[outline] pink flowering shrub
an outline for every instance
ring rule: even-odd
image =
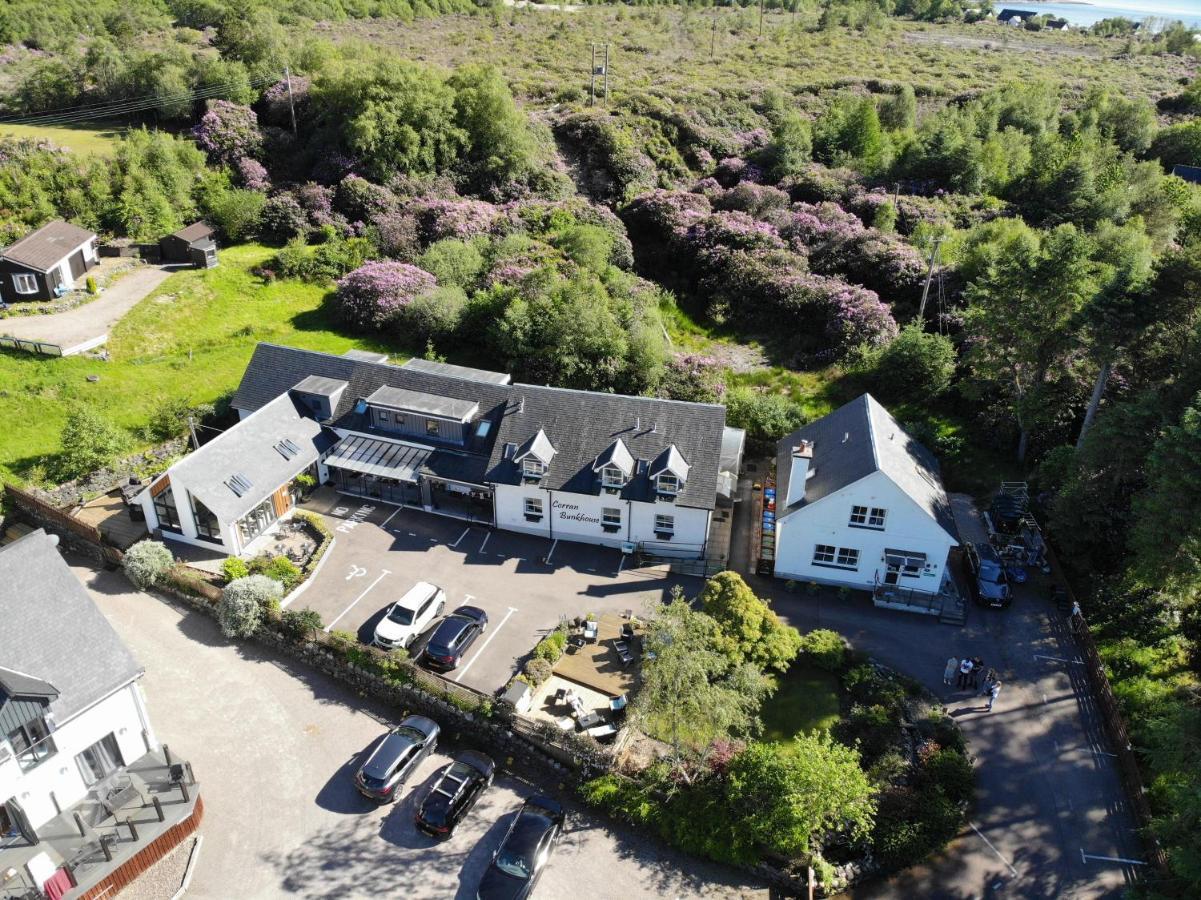
[[[782,249],[786,245],[774,227],[767,223],[755,219],[743,212],[720,211],[694,223],[686,231],[686,242],[699,249],[729,248],[736,249]]]
[[[237,161],[235,167],[237,171],[239,180],[244,188],[255,191],[266,191],[270,189],[270,179],[266,168],[254,158],[244,157]]]
[[[696,353],[677,353],[667,362],[659,388],[659,396],[677,400],[708,403],[717,402],[725,393],[724,371],[717,358]]]
[[[294,193],[286,191],[270,197],[265,204],[260,222],[261,229],[266,234],[283,239],[307,235],[309,230],[309,222],[307,214],[298,201]]]
[[[263,136],[258,126],[257,114],[247,106],[223,100],[209,100],[204,114],[191,133],[197,144],[215,162],[232,165],[244,157],[258,155],[262,147]]]
[[[262,96],[266,121],[278,126],[290,126],[291,118],[289,107],[289,99],[288,84],[286,80],[281,80],[267,89]],[[298,116],[303,114],[308,104],[312,80],[303,76],[292,76],[291,81],[291,94]]]
[[[500,210],[491,203],[468,198],[453,199],[422,199],[412,205],[421,226],[423,239],[428,243],[445,238],[468,238],[488,233],[500,215]]]
[[[335,224],[335,215],[333,211],[333,189],[314,182],[309,182],[296,187],[295,194],[298,202],[305,212],[311,225],[318,228]]]
[[[763,218],[770,210],[785,209],[791,204],[788,194],[774,187],[747,182],[742,182],[728,190],[709,195],[713,209],[739,211],[759,219]]]
[[[711,214],[711,206],[705,195],[658,189],[638,197],[625,208],[624,217],[628,227],[639,237],[667,239],[674,233],[684,235],[690,225]]]
[[[420,251],[420,229],[416,218],[413,214],[397,210],[387,210],[371,215],[368,224],[373,231],[375,242],[381,252],[390,257],[404,259],[413,259]]]
[[[334,194],[334,202],[337,209],[350,220],[365,220],[396,207],[397,200],[394,194],[387,188],[354,174],[349,174],[339,183]]]
[[[750,182],[757,183],[763,181],[763,173],[760,168],[739,157],[728,157],[723,159],[718,163],[714,172],[714,176],[723,187],[732,187],[740,182]]]
[[[437,285],[436,277],[413,265],[392,261],[371,261],[350,272],[337,281],[335,308],[343,320],[354,327],[366,330],[377,330],[385,326],[416,298],[432,291]]]

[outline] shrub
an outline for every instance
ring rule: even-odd
[[[534,658],[547,661],[552,664],[562,656],[566,644],[567,636],[565,631],[557,628],[541,640],[535,647],[533,651]]]
[[[301,610],[290,609],[283,611],[281,618],[281,627],[285,635],[295,641],[303,641],[311,638],[314,633],[322,629],[323,625],[320,614],[308,607]]]
[[[223,100],[217,99],[207,101],[207,108],[199,123],[191,130],[198,146],[208,154],[212,161],[229,165],[244,157],[257,155],[262,146],[262,135],[258,127],[257,116],[249,107]]]
[[[346,275],[337,282],[336,310],[342,319],[352,326],[363,329],[378,329],[388,322],[417,297],[434,289],[438,283],[433,275],[412,265],[391,261],[368,262]]]
[[[818,629],[803,635],[801,639],[801,651],[812,664],[829,671],[836,672],[842,668],[846,652],[845,640],[838,633],[830,630]]]
[[[448,238],[434,243],[422,254],[418,261],[421,268],[433,274],[439,284],[455,285],[466,290],[472,287],[484,268],[484,259],[474,243]]]
[[[85,285],[87,293],[91,295],[96,295],[98,292],[97,284],[94,277],[89,275],[85,280]]]
[[[218,230],[232,242],[241,242],[258,234],[264,209],[267,202],[265,195],[257,190],[232,188],[218,193],[208,201],[207,217]]]
[[[212,404],[191,405],[186,399],[180,398],[164,402],[154,410],[147,428],[150,437],[158,441],[164,441],[177,437],[187,435],[189,430],[189,419],[198,420],[214,414],[215,410]]]
[[[870,765],[895,743],[899,737],[897,724],[890,709],[880,704],[864,705],[855,704],[845,719],[836,724],[835,733],[839,741],[848,746],[858,746],[865,763]]]
[[[288,590],[296,584],[300,576],[300,569],[289,559],[285,556],[280,555],[271,559],[261,573],[282,584],[285,590]]]
[[[243,187],[249,190],[263,192],[268,191],[271,185],[269,176],[265,167],[255,159],[245,157],[238,160],[236,166],[239,180]]]
[[[543,658],[535,657],[527,661],[524,667],[524,672],[532,686],[536,686],[546,681],[552,675],[552,667],[550,662]]]
[[[329,641],[332,648],[341,653],[345,654],[358,647],[358,639],[355,633],[344,630],[334,630],[329,633]]]
[[[918,323],[902,329],[898,336],[880,351],[873,375],[876,390],[884,397],[898,401],[925,402],[943,394],[949,386],[955,370],[956,351],[950,339],[941,334],[924,332]]]
[[[446,285],[437,287],[428,293],[415,297],[403,310],[396,323],[401,329],[419,340],[441,340],[454,334],[459,328],[468,306],[468,298],[461,287]]]
[[[128,445],[128,436],[123,430],[103,418],[90,407],[80,406],[70,412],[61,432],[60,445],[61,449],[55,464],[55,474],[58,479],[64,481],[90,474],[110,464]]]
[[[967,802],[972,798],[974,791],[974,775],[970,761],[961,753],[949,748],[940,748],[926,759],[924,766],[924,774],[948,799],[955,803]]]
[[[282,591],[280,583],[262,575],[251,575],[231,582],[224,588],[218,610],[221,627],[226,637],[248,637],[254,634],[261,622],[265,611],[278,606]]]
[[[172,553],[163,543],[149,540],[143,540],[133,545],[125,554],[123,560],[123,568],[126,575],[135,586],[143,590],[149,589],[159,582],[175,562]]]
[[[237,557],[227,557],[222,564],[222,573],[225,580],[230,582],[247,577],[250,573],[249,567],[245,561]]]
[[[260,228],[264,234],[280,239],[290,239],[298,236],[305,237],[310,227],[307,214],[295,196],[288,191],[271,196],[265,203],[260,219]]]

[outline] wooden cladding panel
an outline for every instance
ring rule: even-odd
[[[277,517],[281,517],[286,514],[291,507],[292,502],[290,493],[287,484],[277,490],[272,496],[274,511]]]
[[[163,493],[170,485],[170,481],[169,476],[165,475],[152,484],[150,488],[150,493],[152,497],[156,497]]]

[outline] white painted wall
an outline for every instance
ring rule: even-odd
[[[51,735],[57,751],[31,771],[23,772],[14,757],[0,765],[0,802],[15,797],[26,812],[33,827],[37,828],[57,814],[51,792],[64,810],[81,800],[87,794],[87,787],[75,756],[110,733],[114,734],[124,760],[127,765],[158,746],[135,681],[120,689],[66,722],[58,724]]]
[[[899,577],[898,587],[931,593],[937,592],[941,583],[949,549],[957,543],[938,523],[882,472],[877,471],[861,480],[779,519],[776,526],[776,577],[869,590],[885,577],[884,552],[886,548],[926,553],[927,567],[919,577]],[[812,564],[817,543],[860,550],[858,568],[854,571]],[[887,512],[884,531],[855,527],[849,524],[852,505],[885,508]]]
[[[680,556],[698,557],[707,538],[710,511],[661,502],[655,503],[633,502],[607,495],[598,496],[546,490],[535,485],[496,485],[494,489],[497,528],[557,539],[568,540],[619,548],[626,541],[653,543],[657,554],[672,555],[673,544]],[[656,513],[675,516],[672,541],[664,542],[655,536],[654,523]],[[525,518],[524,501],[528,497],[543,499],[544,516],[541,522],[530,522]],[[601,524],[603,511],[606,507],[620,509],[622,513],[621,530],[606,532]]]

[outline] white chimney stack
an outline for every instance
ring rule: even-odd
[[[785,506],[789,507],[803,500],[805,494],[806,482],[813,454],[813,442],[803,440],[793,448],[790,463],[790,471]]]

